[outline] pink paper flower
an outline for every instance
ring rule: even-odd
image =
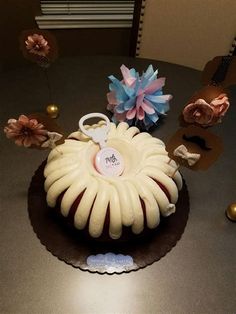
[[[191,103],[187,105],[184,109],[183,113],[184,119],[187,123],[197,123],[201,125],[207,125],[211,124],[213,117],[214,113],[212,108],[211,107],[206,101],[202,99],[198,99],[195,103]]]
[[[220,94],[220,95],[212,100],[209,105],[204,99],[199,99],[194,102],[189,104],[184,108],[183,112],[183,116],[184,120],[188,123],[196,123],[203,126],[211,126],[220,122],[221,122],[221,118],[224,116],[230,105],[227,97],[226,94]]]
[[[221,119],[221,117],[223,117],[228,109],[230,104],[229,103],[228,98],[226,94],[222,93],[216,98],[212,100],[210,104],[213,109],[214,113],[214,114],[217,118]]]
[[[22,115],[17,119],[19,120],[13,119],[9,119],[7,125],[4,129],[7,138],[14,140],[16,145],[20,146],[29,147],[33,145],[37,146],[41,146],[41,145],[47,138],[47,131],[44,126],[44,125],[40,123],[35,119],[31,119],[24,115]]]
[[[41,35],[37,34],[33,34],[33,35],[28,36],[26,42],[25,40],[26,48],[29,52],[30,53],[43,57],[46,57],[49,53],[50,47],[47,40]]]

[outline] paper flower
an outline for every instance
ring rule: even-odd
[[[195,123],[204,126],[211,126],[213,125],[221,122],[221,119],[225,114],[229,107],[229,103],[228,98],[226,94],[220,94],[219,96],[215,98],[209,103],[208,103],[203,99],[198,99],[193,103],[188,104],[184,109],[183,112],[183,117],[186,123]]]
[[[196,123],[202,125],[207,125],[211,124],[213,117],[213,110],[211,106],[204,100],[202,99],[198,99],[195,103],[191,103],[187,105],[184,109],[183,114],[184,120],[188,123]]]
[[[16,145],[20,146],[29,147],[33,145],[36,146],[41,146],[41,145],[47,138],[47,131],[44,127],[44,125],[40,123],[35,119],[31,119],[24,115],[19,115],[21,116],[17,119],[19,120],[13,119],[9,119],[7,125],[4,129],[7,138],[14,140]]]
[[[30,53],[44,57],[45,57],[48,55],[50,48],[50,47],[47,40],[41,35],[37,34],[33,34],[33,35],[28,36],[26,42],[25,40],[26,48],[29,52]]]
[[[49,67],[52,62],[57,58],[58,50],[56,40],[52,33],[49,32],[49,31],[37,29],[29,29],[31,30],[26,30],[21,33],[19,38],[20,42],[20,47],[23,53],[24,57],[44,68]]]
[[[222,117],[224,116],[228,109],[230,104],[228,98],[226,94],[222,93],[217,97],[212,100],[210,104],[212,107],[214,112],[214,116],[217,118],[217,122],[220,122]]]
[[[169,108],[169,100],[173,97],[170,95],[163,95],[162,88],[165,84],[165,78],[157,78],[158,70],[154,71],[152,65],[149,65],[146,71],[140,76],[138,72],[134,69],[129,69],[123,64],[120,69],[122,73],[123,79],[120,81],[112,75],[108,77],[112,82],[109,86],[110,91],[107,95],[108,102],[107,109],[114,113],[113,118],[113,122],[125,121],[130,125],[140,125],[141,122],[146,129],[147,129],[156,124],[160,116],[165,115]]]

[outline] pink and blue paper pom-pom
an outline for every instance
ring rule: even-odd
[[[109,87],[110,91],[107,95],[108,102],[107,109],[113,112],[112,120],[115,122],[125,121],[130,125],[135,125],[144,129],[148,129],[157,123],[160,116],[166,115],[166,113],[169,109],[169,100],[173,97],[170,95],[163,95],[162,87],[165,85],[165,77],[157,78],[158,70],[154,71],[153,66],[149,65],[146,71],[141,75],[134,69],[129,69],[124,65],[120,67],[123,78],[121,81],[114,77],[113,75],[109,76],[110,82]]]

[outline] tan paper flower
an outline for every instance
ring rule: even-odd
[[[52,33],[48,31],[39,29],[29,29],[21,32],[19,38],[20,48],[22,52],[24,57],[31,61],[36,63],[40,66],[44,68],[48,68],[51,64],[51,63],[55,61],[58,55],[58,49],[56,39]]]
[[[28,36],[26,42],[25,40],[26,48],[29,52],[30,53],[43,57],[46,57],[49,53],[50,47],[47,40],[42,36],[44,35],[35,34]]]
[[[7,138],[14,140],[16,145],[20,146],[29,147],[33,145],[36,146],[41,146],[41,145],[47,138],[47,131],[44,126],[44,125],[40,123],[35,119],[31,119],[24,115],[22,115],[17,119],[19,120],[13,119],[9,119],[7,125],[4,129]]]
[[[186,106],[183,111],[183,115],[184,119],[187,123],[196,123],[204,126],[211,125],[214,116],[214,112],[212,107],[204,100],[202,99],[198,99],[195,103],[191,103]]]

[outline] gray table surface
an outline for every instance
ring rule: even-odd
[[[235,164],[236,148],[235,142],[236,100],[236,87],[231,87],[231,107],[222,124],[212,128],[211,131],[220,136],[224,144],[224,152],[213,166],[207,171],[194,172],[187,169],[181,169],[189,189],[191,206],[188,222],[184,233],[180,241],[164,258],[143,270],[121,275],[107,275],[91,274],[72,267],[59,260],[46,250],[33,232],[27,213],[27,191],[32,175],[49,152],[18,148],[1,133],[0,147],[1,175],[0,232],[1,249],[0,253],[1,265],[1,282],[0,313],[164,313],[236,313],[236,236],[236,224],[227,220],[224,214],[227,205],[236,201],[236,168]],[[82,115],[92,111],[105,112],[108,83],[107,76],[111,74],[120,77],[119,67],[123,63],[130,67],[134,66],[137,70],[142,71],[151,63],[159,69],[159,75],[167,77],[165,92],[172,93],[174,97],[171,103],[171,109],[164,123],[152,133],[165,141],[178,129],[177,118],[183,106],[194,91],[200,87],[200,72],[186,67],[150,60],[121,57],[81,57],[59,60],[48,70],[55,100],[60,106],[59,124],[68,132],[75,130],[79,119]],[[48,99],[47,87],[40,68],[32,64],[12,70],[2,72],[0,76],[0,108],[1,129],[9,117],[17,117],[23,113],[30,113],[45,109]]]

